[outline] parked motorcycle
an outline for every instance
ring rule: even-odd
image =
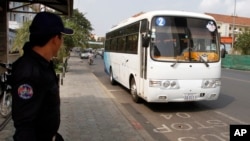
[[[0,66],[6,69],[6,71],[5,72],[0,74],[0,115],[4,116],[2,117],[7,117],[11,114],[12,108],[11,109],[12,105],[12,96],[10,92],[11,88],[11,87],[8,83],[8,76],[9,76],[12,74],[10,73],[11,69],[11,64],[0,63]]]
[[[93,53],[89,53],[88,60],[88,64],[91,65],[93,64],[94,60],[94,54]]]

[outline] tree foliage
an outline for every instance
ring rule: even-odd
[[[93,31],[91,24],[85,17],[82,13],[77,10],[79,9],[74,9],[72,17],[68,19],[69,18],[64,17],[63,19],[65,26],[72,28],[74,31],[74,35],[72,36],[64,36],[64,43],[67,47],[67,50],[71,49],[71,48],[76,46],[84,48],[87,46],[87,42],[91,34],[92,29]]]
[[[73,47],[75,46],[86,47],[88,38],[89,37],[92,30],[91,23],[85,18],[83,14],[76,9],[73,12],[73,13],[72,17],[68,18],[69,17],[62,17],[63,21],[65,26],[73,29],[74,30],[74,34],[71,36],[64,35],[64,45],[62,48],[62,50],[68,51]],[[25,42],[27,42],[29,39],[29,27],[31,23],[31,21],[27,21],[29,22],[25,22],[21,28],[17,30],[17,32],[12,49],[10,50],[14,51],[18,50],[18,51],[22,52],[22,48]]]
[[[25,42],[27,42],[29,39],[29,27],[31,23],[31,21],[26,21],[28,22],[23,23],[23,26],[21,28],[17,29],[16,36],[14,41],[13,46],[11,50],[12,51],[17,51],[22,52],[22,48]]]
[[[239,34],[239,35],[236,42],[234,46],[234,48],[241,51],[242,55],[250,55],[250,31],[246,31],[246,32],[241,33],[243,34]]]

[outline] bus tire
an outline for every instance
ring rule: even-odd
[[[141,103],[141,99],[138,95],[137,92],[137,88],[136,83],[134,78],[133,77],[130,81],[130,91],[132,98],[135,103]]]
[[[110,76],[109,76],[111,84],[114,85],[116,84],[116,82],[113,76],[112,68],[110,68]]]

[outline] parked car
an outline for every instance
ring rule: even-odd
[[[82,59],[88,59],[89,57],[90,51],[89,50],[85,50],[81,52],[80,57]]]
[[[97,49],[95,53],[95,57],[96,59],[97,55],[101,56],[103,59],[103,56],[104,48],[99,48],[101,49]]]

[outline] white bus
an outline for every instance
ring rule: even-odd
[[[213,17],[203,14],[179,11],[150,11],[152,12],[140,13],[122,22],[106,33],[104,57],[104,63],[105,71],[109,76],[111,83],[114,84],[117,82],[129,89],[134,101],[139,102],[143,99],[148,102],[184,102],[189,101],[216,100],[220,94],[221,82],[221,61],[219,37],[215,20]]]

